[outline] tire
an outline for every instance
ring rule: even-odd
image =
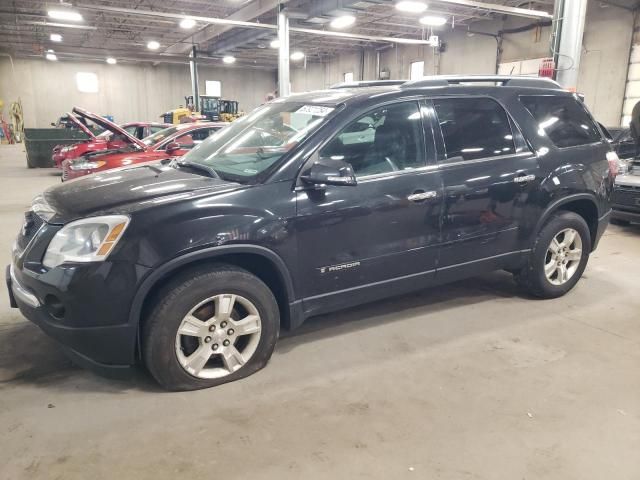
[[[211,387],[249,376],[265,366],[272,354],[278,337],[280,318],[277,302],[271,290],[259,278],[244,270],[231,266],[221,264],[185,271],[165,285],[155,296],[155,301],[144,320],[142,331],[142,353],[146,366],[154,378],[167,390],[184,391]]]
[[[581,277],[586,267],[591,250],[591,241],[590,232],[586,222],[582,217],[572,212],[562,211],[555,214],[547,221],[538,234],[533,248],[526,265],[515,276],[517,282],[521,287],[534,296],[547,299],[561,297],[574,287]],[[571,239],[571,231],[575,232],[575,240],[567,248],[567,252],[555,255],[552,251],[552,240],[564,240],[566,234],[567,241]],[[557,262],[566,262],[564,270]],[[579,256],[577,250],[578,242],[580,245]],[[567,277],[570,273],[569,278],[563,277],[565,270]],[[562,246],[565,241],[559,242]],[[546,274],[550,272],[551,278]],[[545,267],[550,267],[546,272]],[[556,268],[555,272],[550,270]]]
[[[629,226],[631,222],[627,220],[619,219],[614,217],[610,219],[610,223],[615,225],[622,226]]]

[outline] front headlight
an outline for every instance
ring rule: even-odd
[[[79,162],[72,162],[69,166],[71,170],[90,170],[97,169],[101,167],[107,163],[104,161],[81,161]]]
[[[619,175],[623,175],[629,173],[632,161],[623,159],[618,159],[618,173]]]
[[[51,241],[44,256],[43,264],[49,268],[53,268],[65,262],[92,262],[105,260],[121,238],[130,221],[129,217],[121,215],[94,217],[78,220],[65,225],[54,237]]]

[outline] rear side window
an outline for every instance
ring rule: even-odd
[[[489,157],[514,154],[516,152],[510,123],[504,109],[495,101],[488,98],[445,98],[433,100],[435,109],[443,136],[448,160],[471,160]]]
[[[602,141],[600,134],[584,108],[576,99],[570,97],[548,96],[520,96],[520,101],[536,120],[540,130],[544,131],[551,141],[558,147],[563,148],[589,144]]]

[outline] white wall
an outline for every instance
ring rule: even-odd
[[[599,121],[610,126],[619,124],[622,109],[633,26],[633,15],[630,11],[604,4],[596,0],[589,0],[587,14],[578,86],[578,91],[586,95],[586,103]],[[444,29],[436,32],[446,44],[446,51],[436,56],[430,47],[416,46],[397,46],[384,50],[381,55],[381,68],[390,70],[392,80],[409,78],[410,62],[425,60],[425,75],[440,74],[496,74],[497,44],[493,37],[479,34],[471,34],[461,29],[451,30]],[[342,73],[354,70],[355,80],[359,79],[360,54],[339,55],[322,64],[308,64],[306,70],[298,68],[291,74],[293,91],[302,91],[325,87],[342,80]],[[541,27],[517,33],[504,34],[500,62],[510,62],[551,56],[550,47],[551,27]],[[473,23],[473,30],[495,34],[501,30],[517,28],[532,23],[529,19],[506,17],[502,20]],[[376,79],[374,50],[367,50],[364,58],[371,58],[371,68],[365,68],[364,80]],[[630,4],[630,0],[619,0],[626,3]]]
[[[185,103],[184,96],[191,94],[190,78],[188,65],[162,65],[155,67],[148,64],[135,65],[127,64],[110,65],[97,63],[85,63],[65,61],[52,62],[38,59],[14,60],[16,79],[14,83],[9,61],[0,57],[0,96],[6,104],[20,97],[23,105],[26,127],[45,127],[74,106],[80,106],[96,113],[113,115],[117,123],[132,121],[158,121],[162,113]],[[276,71],[232,68],[214,68],[200,65],[199,70],[200,89],[203,94],[205,80],[220,80],[222,84],[222,94],[224,98],[238,100],[240,109],[248,111],[263,103],[266,95],[276,89]],[[97,73],[100,91],[92,94],[78,92],[75,81],[75,74],[80,71]]]
[[[633,14],[628,11],[598,2],[590,1],[588,5],[577,89],[584,94],[586,104],[600,122],[607,126],[616,126],[620,124],[633,30]]]

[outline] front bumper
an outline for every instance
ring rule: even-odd
[[[627,221],[629,222],[640,223],[640,209],[635,211],[623,209],[619,209],[614,207],[612,214],[612,218],[619,220]]]
[[[19,308],[24,317],[37,325],[48,335],[61,344],[68,355],[77,363],[82,366],[107,376],[121,378],[129,374],[130,367],[136,363],[137,325],[129,322],[128,314],[132,294],[121,291],[119,297],[114,299],[113,283],[105,273],[112,270],[118,282],[127,283],[123,273],[128,269],[130,280],[135,281],[137,274],[129,270],[138,266],[125,265],[119,266],[112,264],[101,272],[101,264],[88,264],[83,266],[58,267],[48,272],[40,274],[13,266],[7,266],[6,277],[11,306]],[[131,292],[135,291],[135,282],[131,287]]]

